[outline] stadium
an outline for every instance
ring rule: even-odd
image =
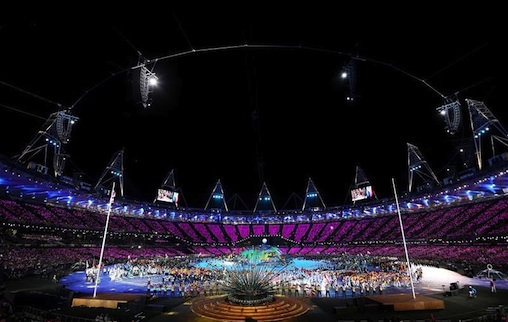
[[[397,186],[393,179],[391,197],[378,198],[376,188],[361,166],[356,167],[354,182],[348,189],[347,203],[329,206],[313,179],[308,177],[304,195],[291,195],[282,206],[276,202],[267,181],[262,180],[257,194],[248,204],[237,194],[227,195],[223,188],[227,181],[217,180],[211,191],[207,191],[205,207],[188,206],[174,169],[169,171],[149,201],[133,198],[125,194],[127,171],[124,164],[130,150],[117,149],[96,178],[70,168],[74,126],[80,119],[71,108],[51,112],[16,155],[2,155],[0,159],[0,185],[2,318],[6,321],[240,321],[400,321],[499,321],[507,315],[508,273],[508,132],[496,116],[499,106],[489,106],[481,99],[450,95],[437,109],[445,122],[447,133],[466,132],[461,162],[440,178],[418,145],[406,143],[406,186]],[[150,60],[140,60],[131,70],[138,105],[147,111],[156,101],[148,80],[155,75]],[[345,68],[350,72],[361,57],[347,56]],[[347,89],[348,99],[356,98],[352,82]],[[229,47],[213,47],[203,51],[221,51]],[[476,287],[477,294],[468,293],[468,287]],[[101,155],[91,157],[92,162],[105,158]]]
[[[302,208],[276,211],[266,185],[261,188],[255,210],[247,211],[229,210],[219,181],[211,193],[210,201],[204,209],[178,207],[176,198],[167,198],[168,194],[177,197],[178,191],[171,172],[152,204],[122,198],[114,192],[115,183],[122,187],[122,153],[115,155],[96,185],[82,182],[78,178],[54,177],[45,165],[24,159],[22,154],[16,159],[3,157],[1,166],[2,256],[4,281],[35,275],[63,277],[65,271],[88,269],[100,265],[107,266],[159,259],[167,260],[169,265],[176,265],[175,261],[190,264],[194,258],[221,258],[237,256],[250,247],[266,244],[276,246],[281,255],[290,260],[296,258],[332,261],[334,269],[364,269],[360,259],[376,266],[406,262],[405,246],[409,250],[411,263],[452,269],[472,278],[486,268],[506,273],[508,264],[507,197],[508,160],[505,152],[490,158],[487,166],[462,177],[449,178],[446,184],[431,180],[435,177],[416,147],[408,145],[409,160],[415,160],[407,166],[420,173],[419,178],[428,178],[415,193],[410,193],[388,200],[376,200],[371,193],[357,193],[355,203],[344,207],[325,207],[310,178]],[[26,151],[58,147],[70,132],[72,115],[60,112],[50,116]],[[468,101],[474,123],[486,127],[496,121],[485,105],[476,101]],[[359,168],[357,184],[353,189],[371,191],[370,183]],[[47,138],[57,138],[56,145]]]

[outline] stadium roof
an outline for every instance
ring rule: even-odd
[[[437,207],[489,198],[494,198],[502,196],[508,193],[508,159],[474,175],[466,176],[459,182],[441,187],[430,192],[399,195],[399,191],[393,198],[378,200],[339,207],[331,207],[324,209],[309,210],[295,209],[280,209],[276,211],[257,211],[251,210],[250,213],[258,215],[285,214],[296,215],[307,214],[319,219],[334,218],[343,218],[371,216],[397,212],[398,208],[402,212],[422,210],[428,207]],[[85,208],[97,211],[107,211],[109,206],[110,198],[107,191],[94,192],[88,187],[82,186],[56,179],[50,175],[41,173],[35,169],[27,169],[8,158],[3,157],[0,163],[1,168],[0,177],[0,193],[7,198],[20,199],[35,202],[41,202],[57,206]],[[199,213],[221,212],[225,214],[246,213],[242,211],[219,209],[206,209],[181,207],[157,202],[145,202],[116,197],[111,210],[117,213],[129,215],[166,216],[169,212]],[[332,217],[320,217],[326,215]]]

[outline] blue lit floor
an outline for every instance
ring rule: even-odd
[[[489,279],[484,279],[472,278],[461,275],[456,272],[440,268],[423,266],[423,277],[422,281],[413,285],[415,290],[422,294],[435,293],[443,290],[450,285],[450,283],[459,281],[460,285],[464,286],[471,285],[489,287]],[[106,274],[102,274],[100,282],[97,285],[97,293],[119,293],[142,294],[147,294],[147,277],[139,277],[125,278],[113,280]],[[60,279],[59,284],[73,291],[88,294],[93,294],[96,286],[94,282],[87,281],[85,271],[76,271]],[[384,293],[398,293],[411,292],[411,287],[388,287]],[[508,289],[508,281],[499,279],[496,283],[497,288]],[[299,261],[297,263],[306,267],[318,264],[315,260],[311,262]],[[150,276],[151,282],[157,282],[161,281],[163,276]],[[214,265],[218,263],[213,262]]]

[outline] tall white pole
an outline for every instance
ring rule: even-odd
[[[408,275],[409,275],[412,292],[413,299],[415,299],[416,298],[411,268],[408,252],[405,237],[403,225],[400,210],[395,184],[394,178],[392,178],[392,184],[393,186],[396,203],[398,215],[401,231],[403,242],[405,253],[406,258]]]
[[[107,235],[109,222],[112,206],[114,200],[115,194],[115,182],[113,182],[112,189],[110,194],[110,198],[108,206],[106,223],[105,225],[103,237],[101,250],[98,264],[97,275],[95,279],[95,285],[94,289],[93,298],[95,298],[97,293],[98,282],[100,277],[102,262]]]

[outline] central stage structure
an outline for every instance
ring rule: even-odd
[[[268,304],[262,305],[245,306],[241,305],[233,304],[227,301],[226,296],[211,298],[198,298],[193,301],[191,305],[192,312],[200,316],[219,321],[236,321],[240,322],[247,321],[261,321],[265,322],[272,321],[283,321],[297,317],[307,312],[310,308],[305,302],[299,299],[281,296],[275,296],[274,301]]]

